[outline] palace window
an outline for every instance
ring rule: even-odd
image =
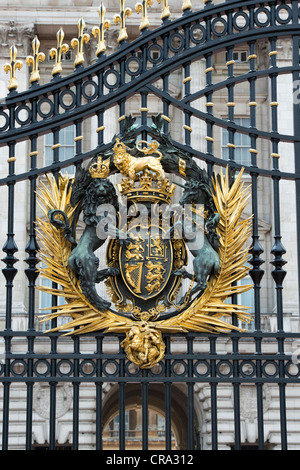
[[[59,137],[60,148],[59,149],[59,160],[62,162],[74,157],[75,153],[75,145],[74,141],[75,135],[75,130],[74,126],[68,126],[60,130]],[[45,135],[45,166],[53,164],[53,152],[52,148],[53,144],[53,135],[54,134],[50,133]],[[70,166],[66,168],[60,169],[64,175],[67,171],[69,175],[74,173],[74,168]]]
[[[246,165],[251,165],[251,156],[249,151],[251,147],[251,141],[249,135],[236,132],[234,136],[234,144],[236,148],[234,152],[235,160],[238,163]],[[228,130],[223,128],[222,131],[222,158],[228,161],[229,157],[229,148],[227,145],[229,142],[229,135]],[[244,127],[249,128],[250,126],[250,118],[235,118],[235,123]]]
[[[237,62],[247,62],[249,53],[246,51],[238,50],[233,52],[233,60],[235,60]]]

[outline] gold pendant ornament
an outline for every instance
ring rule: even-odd
[[[102,331],[106,333],[122,333],[127,335],[122,343],[128,359],[143,369],[152,367],[163,359],[165,350],[163,334],[195,332],[218,333],[242,329],[229,323],[233,315],[243,322],[250,322],[247,306],[228,304],[227,299],[251,289],[252,285],[241,285],[240,281],[248,274],[249,253],[246,244],[251,229],[251,217],[242,217],[249,199],[249,191],[245,189],[241,171],[231,185],[228,168],[211,179],[186,154],[171,152],[165,155],[158,142],[138,142],[134,148],[126,145],[126,125],[125,134],[116,138],[105,154],[96,155],[86,169],[79,168],[73,180],[61,175],[57,183],[52,175],[47,176],[47,184],[42,183],[38,194],[44,216],[36,221],[41,247],[40,257],[43,264],[40,274],[61,287],[39,287],[45,293],[64,297],[65,304],[53,307],[53,312],[42,317],[42,322],[69,315],[70,321],[51,330],[75,335]],[[176,205],[165,226],[163,208],[170,207],[177,185],[184,187],[180,200],[183,212],[178,215]],[[184,185],[171,183],[166,177],[172,167],[186,181]],[[123,178],[116,189],[108,178],[112,167],[120,172]],[[77,242],[75,233],[81,210],[85,227],[83,233]],[[93,251],[101,250],[106,240],[105,268]],[[102,281],[105,285],[108,299],[100,297],[95,286]],[[195,246],[188,236],[190,228],[200,235]],[[193,272],[187,272],[188,254],[193,257]],[[184,292],[182,285],[183,278],[190,280],[188,290]],[[199,209],[195,201],[204,201],[203,208]],[[188,214],[185,206],[192,206]],[[125,216],[121,211],[126,207]]]
[[[149,327],[148,323],[143,323],[133,327],[126,333],[126,337],[121,344],[129,360],[137,365],[142,369],[152,368],[163,359],[165,350],[165,345],[163,341],[161,332],[154,328]]]

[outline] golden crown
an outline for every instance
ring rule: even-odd
[[[110,169],[110,158],[106,159],[108,160],[103,161],[101,156],[98,156],[98,158],[96,162],[90,166],[89,171],[93,179],[94,178],[105,178],[109,175]]]
[[[139,182],[128,178],[123,178],[122,183],[116,184],[121,194],[129,200],[136,203],[150,202],[164,204],[170,204],[171,199],[174,194],[176,186],[167,179],[155,181],[153,180],[153,176],[148,170],[144,170],[143,174],[139,178]]]

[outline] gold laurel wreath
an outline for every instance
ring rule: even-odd
[[[188,331],[213,333],[228,332],[241,329],[225,319],[234,315],[239,319],[245,322],[250,322],[249,307],[227,303],[226,300],[234,294],[238,295],[252,288],[252,285],[241,286],[236,284],[248,274],[249,269],[246,264],[249,257],[249,251],[245,245],[250,234],[251,221],[252,217],[244,219],[242,215],[249,199],[249,190],[245,189],[242,179],[243,169],[238,176],[231,187],[229,182],[228,168],[223,176],[222,172],[217,179],[216,175],[213,181],[214,190],[213,197],[216,208],[221,217],[217,230],[220,240],[219,254],[221,265],[219,273],[211,276],[206,289],[201,297],[193,301],[183,312],[169,319],[148,323],[148,326],[163,333],[189,332]],[[41,245],[40,258],[44,266],[40,270],[41,275],[54,283],[53,287],[39,286],[38,289],[52,295],[65,297],[66,304],[52,307],[53,312],[42,316],[41,322],[64,316],[70,316],[72,320],[48,331],[68,331],[64,334],[81,334],[104,330],[113,333],[127,333],[140,323],[135,320],[123,317],[110,311],[101,312],[91,305],[83,294],[78,280],[67,264],[68,259],[71,253],[71,244],[65,239],[62,229],[55,228],[48,219],[48,211],[52,209],[59,209],[67,215],[71,224],[74,216],[75,208],[71,206],[70,201],[72,189],[72,180],[60,174],[58,184],[52,175],[47,176],[48,185],[42,183],[38,195],[45,218],[37,218],[37,230]]]

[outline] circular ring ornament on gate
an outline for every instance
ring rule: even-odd
[[[59,98],[59,102],[62,108],[66,110],[70,110],[75,107],[76,101],[76,95],[72,90],[68,89],[61,91]]]
[[[150,45],[147,50],[147,59],[153,64],[157,64],[162,61],[163,57],[163,49],[159,44],[155,43],[151,45]],[[156,58],[154,53],[155,53],[157,54]]]
[[[196,44],[201,44],[206,41],[206,29],[203,25],[196,23],[190,29],[190,37],[192,42]]]
[[[0,111],[0,123],[4,122],[2,126],[0,126],[0,132],[3,132],[8,128],[9,124],[9,117],[4,111]]]
[[[124,133],[116,137],[104,154],[97,154],[86,168],[78,168],[74,181],[60,174],[58,183],[52,175],[47,175],[47,184],[40,187],[39,196],[47,220],[37,219],[37,230],[41,237],[40,258],[45,267],[41,269],[42,276],[60,285],[61,289],[42,287],[38,288],[51,295],[64,296],[66,303],[43,317],[42,321],[63,316],[71,316],[71,321],[50,331],[70,330],[66,334],[81,334],[99,331],[127,334],[121,344],[129,360],[141,368],[151,368],[165,357],[164,333],[186,333],[190,331],[214,333],[242,330],[223,319],[234,314],[243,321],[250,321],[247,307],[227,303],[226,298],[249,290],[252,286],[235,286],[234,281],[248,275],[248,248],[240,249],[250,234],[251,218],[240,219],[247,204],[248,192],[243,188],[242,170],[230,186],[228,168],[224,175],[209,177],[205,170],[200,169],[192,157],[174,146],[169,136],[163,134],[163,117],[153,116],[153,133],[158,140],[137,142],[132,148],[132,133],[138,128],[132,115],[124,119]],[[104,364],[103,374],[113,375],[117,373],[118,363],[110,361]],[[106,268],[99,269],[100,260],[93,251],[102,250],[106,246]],[[109,180],[110,173],[117,170],[123,177],[116,189]],[[76,229],[81,211],[85,228],[80,240],[76,241]],[[100,297],[95,287],[102,281],[106,288],[107,298]],[[182,183],[171,183],[165,175],[172,172],[182,178]],[[188,249],[193,257],[193,273],[187,270]],[[179,204],[172,204],[173,194],[183,188]],[[187,279],[189,288],[178,297],[183,279]],[[119,196],[126,198],[125,216],[120,209]],[[158,142],[163,138],[164,148]],[[168,220],[167,226],[162,220]]]
[[[131,76],[134,77],[140,74],[142,70],[142,62],[139,57],[132,56],[127,59],[125,65],[126,72]]]
[[[54,111],[54,103],[50,99],[45,97],[45,98],[40,99],[37,104],[37,111],[41,118],[46,119],[52,116]],[[42,108],[48,108],[48,111]]]
[[[250,21],[249,17],[247,13],[243,11],[238,11],[233,17],[233,27],[238,31],[245,31],[249,27]],[[242,19],[243,23],[242,25],[240,24],[239,23],[240,19]]]
[[[214,19],[211,24],[211,27],[213,34],[219,37],[220,37],[226,34],[227,33],[228,25],[226,19],[221,17],[218,17]]]
[[[15,117],[16,122],[20,125],[26,125],[30,123],[32,118],[32,112],[29,106],[27,105],[22,105],[18,107],[17,106]]]
[[[106,71],[103,76],[103,82],[106,87],[111,90],[113,90],[119,86],[120,84],[120,76],[119,72],[113,69],[110,69]]]
[[[90,79],[91,80],[86,80],[82,85],[82,95],[87,101],[91,101],[97,98],[98,96],[98,86],[94,81]],[[87,92],[87,90],[88,88],[89,92]]]

